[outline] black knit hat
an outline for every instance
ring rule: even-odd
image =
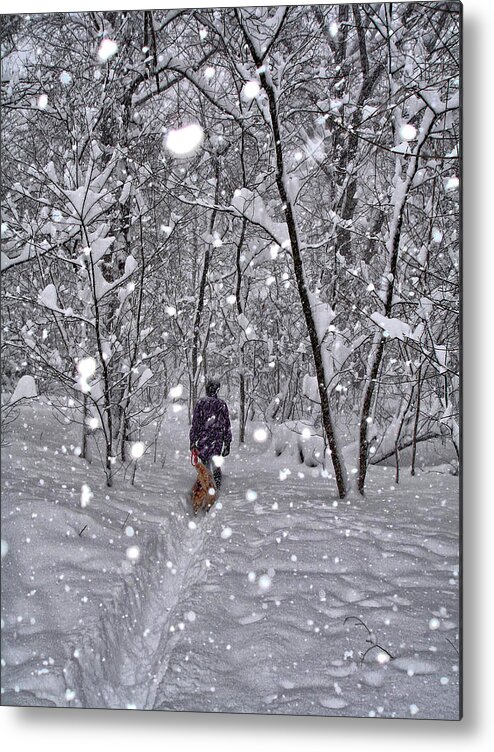
[[[206,381],[206,395],[209,396],[216,396],[216,395],[220,388],[220,383],[218,379],[214,378],[211,378]]]

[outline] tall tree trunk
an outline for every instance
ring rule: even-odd
[[[113,400],[113,392],[111,378],[103,347],[102,316],[99,304],[96,286],[94,264],[91,253],[88,258],[88,277],[92,295],[92,301],[94,308],[94,313],[95,335],[99,362],[103,375],[103,399],[102,426],[105,438],[106,455],[104,465],[105,465],[106,483],[108,487],[112,487],[112,481],[111,462],[113,455],[113,418],[112,414]],[[87,228],[82,224],[82,230],[86,242],[89,247],[89,240]]]
[[[415,385],[412,385],[411,391],[409,397],[405,406],[400,408],[401,413],[401,417],[397,433],[395,439],[395,461],[396,465],[395,480],[398,485],[399,481],[400,473],[399,464],[400,438],[410,406],[411,406],[414,393]]]
[[[347,481],[345,468],[334,430],[327,388],[327,382],[322,353],[322,344],[319,340],[306,281],[294,207],[288,193],[281,132],[277,108],[277,95],[268,68],[262,65],[262,59],[258,56],[256,48],[242,23],[241,18],[237,15],[245,38],[258,69],[262,86],[267,94],[276,160],[276,184],[282,205],[290,242],[296,283],[311,347],[316,374],[321,407],[323,427],[328,441],[339,497],[344,498],[347,492]]]
[[[420,137],[414,154],[410,156],[405,177],[402,180],[402,157],[397,156],[395,170],[395,189],[392,202],[393,206],[393,212],[387,244],[388,256],[387,264],[381,281],[381,297],[384,302],[384,316],[389,318],[392,312],[393,299],[400,246],[402,225],[410,188],[418,167],[420,151],[429,134],[436,117],[432,110],[427,110],[422,120]],[[367,437],[368,423],[373,396],[382,361],[385,344],[384,332],[378,327],[376,331],[368,361],[367,375],[364,390],[359,429],[359,459],[358,490],[364,496],[366,474],[368,465],[368,441]]]
[[[191,400],[192,408],[197,400],[197,383],[199,366],[198,361],[198,357],[200,349],[200,334],[207,278],[208,277],[211,255],[211,245],[208,244],[205,251],[196,309],[193,327],[193,339],[191,355],[191,366],[192,370],[191,383]],[[215,187],[214,204],[217,205],[219,194],[219,185],[220,163],[219,157],[215,157]],[[209,234],[212,235],[214,227],[217,211],[214,207],[211,217],[209,227]]]
[[[244,352],[245,343],[241,343],[239,347],[239,444],[245,443],[245,427],[246,423],[245,402],[245,350]],[[241,270],[241,254],[246,230],[247,220],[243,217],[241,231],[236,256],[236,291],[235,295],[237,312],[239,316],[244,312],[241,295],[241,285],[242,281]]]
[[[88,451],[88,419],[89,415],[87,403],[88,403],[87,395],[85,392],[83,395],[83,415],[82,438],[82,446],[81,457],[89,462]]]
[[[414,476],[415,474],[416,457],[417,447],[418,427],[420,414],[421,398],[421,367],[419,367],[417,377],[417,397],[415,415],[413,430],[412,441],[412,452],[411,471],[411,475]]]

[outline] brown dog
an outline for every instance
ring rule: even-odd
[[[198,475],[196,480],[192,489],[192,499],[194,516],[200,509],[209,510],[216,500],[216,488],[211,474],[208,469],[203,463],[199,461],[196,466]]]

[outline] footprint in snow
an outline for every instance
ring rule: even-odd
[[[431,674],[437,672],[437,666],[429,661],[419,659],[412,657],[399,657],[394,660],[391,665],[397,669],[405,672],[409,675],[418,675]]]
[[[348,704],[343,698],[330,696],[328,697],[319,698],[319,702],[323,707],[331,709],[340,709],[345,708]]]

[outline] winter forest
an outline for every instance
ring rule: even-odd
[[[2,543],[2,700],[4,704],[456,719],[460,717],[459,519],[460,75],[461,7],[452,1],[81,12],[1,16]],[[195,405],[209,377],[218,378],[233,428],[231,455],[223,460],[224,486],[210,513],[193,518],[188,495],[196,474],[189,462],[189,428]]]

